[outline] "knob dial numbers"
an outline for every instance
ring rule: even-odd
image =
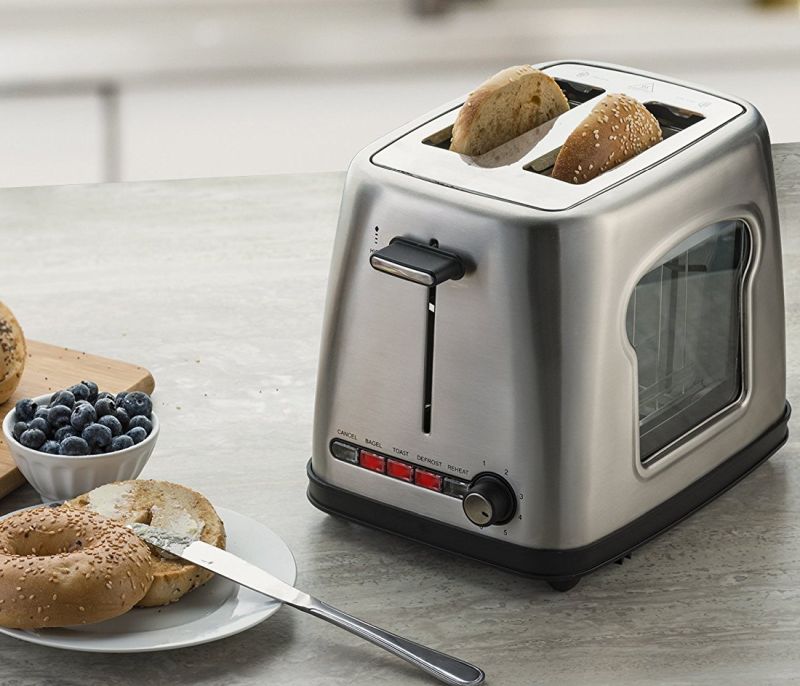
[[[462,502],[463,509],[468,519],[477,526],[482,527],[506,523],[512,519],[516,510],[516,498],[513,491],[506,481],[497,475],[485,473],[477,476],[470,485],[469,489]]]

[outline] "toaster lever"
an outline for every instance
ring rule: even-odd
[[[396,237],[385,247],[370,255],[370,264],[375,269],[400,278],[429,287],[433,287],[450,279],[456,280],[462,278],[465,272],[464,265],[458,256],[433,246],[415,242],[404,238]]]

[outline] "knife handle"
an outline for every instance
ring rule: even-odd
[[[485,676],[482,670],[466,662],[414,642],[367,623],[312,597],[312,602],[306,607],[299,607],[310,614],[342,628],[405,660],[447,684],[454,686],[476,686],[483,683]]]

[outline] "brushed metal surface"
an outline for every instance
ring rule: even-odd
[[[519,498],[517,514],[506,526],[481,528],[480,534],[532,547],[573,548],[600,539],[672,496],[746,445],[782,415],[785,398],[785,354],[780,237],[768,133],[758,111],[742,101],[742,113],[674,155],[659,158],[658,163],[565,211],[551,212],[453,187],[451,176],[435,183],[371,163],[377,153],[417,128],[415,122],[368,147],[355,158],[348,173],[332,259],[318,375],[313,452],[314,472],[334,485],[473,531],[458,501],[331,459],[327,443],[344,432],[354,443],[379,445],[382,452],[467,478],[486,470],[505,476]],[[636,358],[625,332],[625,312],[636,282],[684,239],[716,222],[741,218],[751,230],[752,256],[743,287],[745,392],[741,399],[677,441],[644,468],[640,463],[638,440]],[[431,432],[420,430],[427,289],[377,274],[369,265],[369,255],[397,235],[424,242],[435,239],[442,248],[460,254],[469,265],[464,279],[437,287]],[[476,178],[486,170],[470,168]]]

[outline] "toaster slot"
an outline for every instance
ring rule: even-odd
[[[689,127],[701,121],[706,118],[701,114],[670,105],[666,105],[662,102],[645,102],[644,105],[657,120],[661,128],[661,135],[664,140]]]
[[[556,78],[555,79],[568,101],[571,109],[580,105],[603,94],[605,90],[601,88],[564,79]]]
[[[451,142],[453,125],[451,125],[429,136],[422,141],[424,144],[439,148],[446,150],[449,150]]]
[[[566,97],[571,109],[583,104],[603,94],[605,89],[585,84],[556,78],[555,80]],[[453,125],[450,125],[428,136],[422,140],[423,144],[449,151],[451,142]],[[521,139],[529,135],[530,130],[517,137]],[[551,122],[545,122],[542,127],[547,126]],[[490,155],[493,151],[489,151],[486,155]]]
[[[657,102],[650,102],[643,105],[658,121],[662,131],[662,142],[673,135],[703,120],[703,116],[694,112]],[[551,176],[555,161],[561,148],[561,145],[532,161],[523,167],[527,171],[533,172],[545,176]],[[627,160],[624,164],[631,160]]]
[[[643,103],[645,108],[649,110],[658,121],[662,131],[662,136],[664,140],[681,131],[703,120],[703,116],[697,113],[658,102]]]
[[[561,149],[561,145],[524,166],[524,170],[533,172],[545,176],[551,176],[555,163],[555,161]]]

